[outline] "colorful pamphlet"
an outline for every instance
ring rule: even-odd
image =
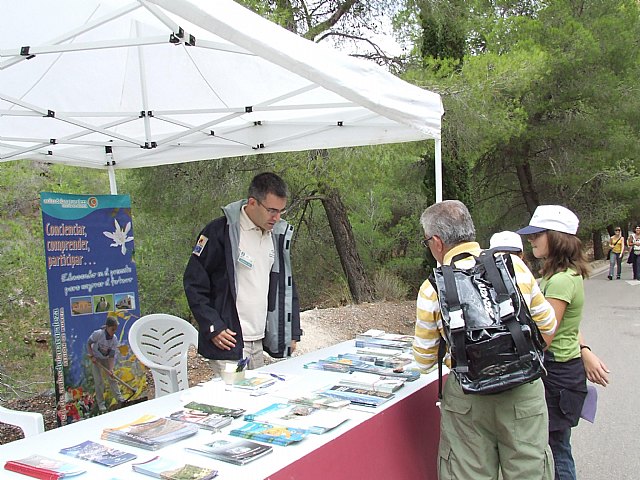
[[[156,456],[145,462],[133,464],[132,467],[134,471],[153,477],[165,480],[209,480],[217,477],[218,471],[210,468],[200,467],[194,465],[186,464],[167,458]]]
[[[36,454],[20,459],[7,461],[4,466],[5,469],[11,471],[44,480],[56,480],[79,475],[85,472],[86,470],[74,464]]]
[[[211,442],[201,446],[187,447],[186,450],[195,452],[218,460],[237,465],[243,465],[262,457],[272,452],[273,446],[260,444],[247,439],[240,439],[238,440],[219,440]]]
[[[61,449],[60,453],[96,463],[104,466],[111,467],[118,465],[137,458],[135,454],[122,451],[91,441],[86,441],[77,445]]]
[[[245,379],[238,380],[234,382],[234,387],[243,389],[247,389],[252,390],[269,387],[277,382],[278,380],[270,375],[261,376],[247,377],[243,378]]]

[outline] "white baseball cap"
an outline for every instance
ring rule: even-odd
[[[539,205],[536,209],[527,227],[520,229],[516,233],[523,235],[538,233],[547,230],[552,230],[575,235],[578,229],[579,221],[578,217],[570,210],[565,207],[557,205]]]
[[[490,240],[490,248],[500,248],[505,250],[521,252],[523,251],[523,245],[521,237],[517,233],[510,231],[504,231],[493,234]]]

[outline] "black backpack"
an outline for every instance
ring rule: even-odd
[[[517,284],[510,255],[496,254],[502,249],[483,250],[478,258],[467,252],[454,257],[450,265],[443,265],[435,270],[430,280],[438,294],[445,340],[449,346],[452,361],[451,368],[465,393],[490,394],[508,390],[541,377],[544,370],[542,362],[545,342],[531,315]],[[441,340],[438,354],[439,376],[439,398],[442,398],[442,363],[445,352],[445,342]],[[475,257],[476,265],[469,269],[461,269],[454,266],[455,262],[466,257]]]

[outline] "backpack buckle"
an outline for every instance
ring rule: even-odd
[[[503,318],[514,314],[515,312],[511,298],[508,298],[508,299],[499,303],[499,307],[500,317]]]
[[[460,329],[464,329],[465,325],[462,309],[456,309],[449,312],[450,325],[449,326],[450,330],[452,331]]]

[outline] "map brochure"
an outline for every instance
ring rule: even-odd
[[[214,459],[237,465],[242,465],[251,462],[268,454],[273,451],[273,446],[261,444],[247,439],[235,439],[229,440],[221,439],[198,446],[186,447],[186,450],[207,456]]]
[[[308,406],[285,403],[274,403],[254,413],[245,415],[244,420],[249,421],[266,422],[275,425],[287,426],[301,429],[305,429],[314,434],[321,434],[333,429],[347,421],[349,417],[344,411],[336,410],[318,409]]]
[[[43,480],[56,480],[79,475],[85,472],[86,470],[76,465],[37,454],[20,459],[7,461],[4,466],[4,469]]]
[[[230,408],[214,405],[196,402],[190,402],[183,407],[186,409],[195,410],[199,410],[208,413],[213,413],[221,415],[228,416],[235,418],[239,418],[245,413],[245,409]]]
[[[209,480],[214,478],[219,474],[217,470],[183,463],[169,458],[157,456],[141,463],[136,463],[132,465],[134,471],[153,477],[165,480]]]
[[[90,461],[104,466],[111,467],[118,465],[137,458],[135,454],[130,453],[119,450],[89,440],[76,445],[60,449],[60,453],[84,460]]]
[[[269,423],[257,422],[250,421],[238,428],[232,429],[229,433],[233,436],[251,439],[262,442],[275,444],[285,446],[303,440],[310,433],[309,430],[283,426]]]

